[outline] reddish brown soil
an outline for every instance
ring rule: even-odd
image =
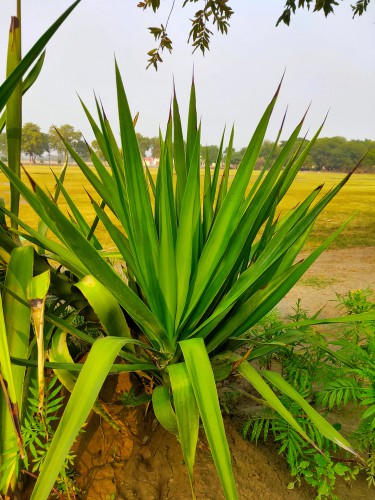
[[[180,446],[175,437],[158,425],[152,432],[153,422],[139,414],[137,414],[142,422],[139,428],[150,439],[146,445],[134,444],[130,460],[127,449],[122,449],[123,437],[95,415],[91,418],[90,425],[91,429],[96,428],[96,432],[92,433],[88,442],[90,458],[87,463],[88,454],[79,455],[77,469],[81,474],[76,483],[83,490],[79,497],[91,500],[191,500],[191,492],[188,477],[184,463]],[[287,486],[291,479],[285,460],[278,456],[276,448],[272,445],[260,444],[256,446],[244,440],[232,422],[226,418],[226,431],[232,458],[233,469],[240,500],[311,500],[315,498],[314,491],[306,485],[288,491]],[[206,442],[202,439],[198,448],[195,469],[195,491],[198,500],[225,500]],[[339,480],[335,493],[343,500],[369,500],[375,497],[374,491],[369,491],[364,477],[359,477],[351,486]]]

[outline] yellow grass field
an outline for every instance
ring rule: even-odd
[[[359,174],[353,174],[349,182],[321,215],[318,219],[307,247],[315,247],[331,234],[355,212],[356,216],[336,241],[332,244],[331,248],[345,248],[363,246],[375,246],[375,175]],[[319,185],[324,184],[323,192],[326,192],[342,179],[344,175],[329,172],[323,173],[301,172],[280,206],[283,214],[305,198],[311,191]],[[93,221],[94,215],[85,188],[94,195],[78,166],[69,166],[64,185],[82,212],[89,222]],[[26,166],[27,170],[37,183],[52,189],[54,185],[54,180],[49,167],[44,166]],[[38,219],[24,200],[21,200],[21,217],[31,225],[36,228]],[[9,204],[9,185],[4,175],[0,174],[1,197],[5,198],[6,203]],[[99,224],[96,234],[105,248],[109,248],[113,245],[103,229]],[[60,167],[52,167],[56,173],[60,172]],[[62,206],[66,206],[61,196],[60,202]],[[152,172],[156,177],[156,169]],[[231,172],[232,178],[235,172]]]

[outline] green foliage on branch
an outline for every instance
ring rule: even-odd
[[[282,14],[279,18],[276,25],[283,23],[289,26],[291,18],[291,16],[295,14],[297,9],[302,8],[307,8],[309,11],[311,6],[314,13],[317,12],[322,11],[326,17],[330,14],[334,13],[335,8],[339,5],[339,1],[335,0],[297,0],[286,0],[284,10]],[[367,10],[370,0],[358,0],[353,4],[350,5],[353,12],[353,18],[357,15],[360,16]]]
[[[212,29],[216,28],[217,31],[222,34],[227,34],[234,11],[230,5],[228,0],[183,0],[182,7],[192,4],[200,4],[191,20],[191,26],[188,38],[188,43],[191,43],[194,52],[199,48],[204,55],[207,49],[209,50],[211,37],[213,33]],[[276,26],[283,23],[289,26],[292,16],[296,13],[297,9],[306,8],[315,12],[322,11],[326,17],[334,12],[336,8],[339,4],[339,0],[286,0],[283,12],[277,21]],[[158,45],[148,52],[148,63],[147,68],[153,66],[157,71],[159,63],[163,62],[161,55],[165,49],[171,53],[173,49],[173,42],[167,32],[169,21],[175,5],[175,0],[170,2],[171,6],[166,23],[158,26],[153,26],[148,28]],[[370,0],[357,0],[351,7],[353,13],[353,17],[363,15],[367,10]],[[143,10],[152,9],[155,13],[160,7],[160,0],[145,0],[140,2],[136,5]]]
[[[191,43],[194,52],[199,48],[203,54],[208,50],[213,27],[222,34],[227,34],[229,26],[230,19],[234,12],[230,6],[228,0],[207,0],[203,1],[195,0],[184,0],[182,7],[192,3],[196,4],[199,3],[199,8],[195,13],[191,21],[191,27],[188,38],[188,43]],[[165,49],[172,53],[172,41],[169,37],[167,31],[168,23],[172,12],[175,6],[175,1],[173,1],[171,7],[166,23],[147,28],[159,44],[148,52],[149,59],[147,68],[152,65],[157,70],[158,66],[163,60],[161,55]],[[138,3],[138,7],[144,10],[151,9],[155,12],[160,8],[160,0],[146,0]]]

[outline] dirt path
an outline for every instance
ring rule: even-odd
[[[334,250],[323,253],[307,272],[302,279],[277,306],[283,315],[290,314],[299,297],[302,307],[306,309],[312,314],[324,307],[320,317],[338,316],[340,312],[337,301],[336,293],[345,294],[350,290],[371,288],[375,293],[375,247],[367,247],[363,248],[355,248]]]

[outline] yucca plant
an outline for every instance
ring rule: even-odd
[[[284,217],[278,216],[278,205],[288,190],[320,132],[309,142],[295,151],[294,146],[303,125],[302,119],[279,154],[274,157],[281,130],[275,142],[275,147],[259,176],[249,185],[254,168],[279,91],[275,94],[259,123],[232,181],[229,174],[234,131],[230,136],[223,169],[223,137],[214,171],[207,162],[201,175],[201,128],[198,123],[194,82],[191,91],[186,144],[184,140],[176,94],[161,147],[160,163],[156,180],[143,164],[136,138],[133,121],[119,71],[116,64],[117,93],[121,141],[120,147],[104,112],[97,101],[98,124],[82,104],[107,163],[89,148],[93,167],[88,166],[62,137],[67,150],[80,167],[99,199],[90,198],[95,215],[94,223],[86,220],[58,177],[56,182],[70,209],[68,216],[61,211],[54,198],[31,179],[29,188],[6,164],[0,162],[1,169],[52,233],[53,237],[35,229],[4,207],[2,211],[22,229],[13,231],[44,251],[44,259],[52,267],[56,261],[70,272],[72,282],[96,312],[105,334],[114,341],[126,363],[120,370],[149,372],[155,383],[152,399],[155,414],[161,424],[179,438],[193,489],[193,471],[200,419],[203,425],[226,498],[238,498],[215,383],[235,371],[245,377],[279,414],[312,445],[316,446],[273,392],[272,385],[299,404],[325,437],[354,454],[350,444],[277,373],[256,370],[251,361],[278,348],[274,345],[251,345],[243,358],[234,351],[246,342],[245,333],[279,302],[344,227],[340,229],[303,261],[294,263],[319,214],[349,179],[350,175],[321,198],[321,185]],[[85,334],[55,316],[48,320],[59,329],[51,335],[51,359],[59,364],[49,364],[73,394],[50,448],[33,493],[35,499],[46,499],[67,453],[87,415],[87,404],[83,413],[79,404],[84,384],[96,379],[95,365],[86,363],[76,384],[71,372],[82,367],[72,363],[63,332],[91,341]],[[105,250],[94,232],[100,220],[117,248],[116,252]],[[285,345],[296,340],[296,330],[277,339]],[[123,275],[119,275],[112,264],[115,258],[122,264]],[[94,352],[98,351],[101,339],[94,343]]]

